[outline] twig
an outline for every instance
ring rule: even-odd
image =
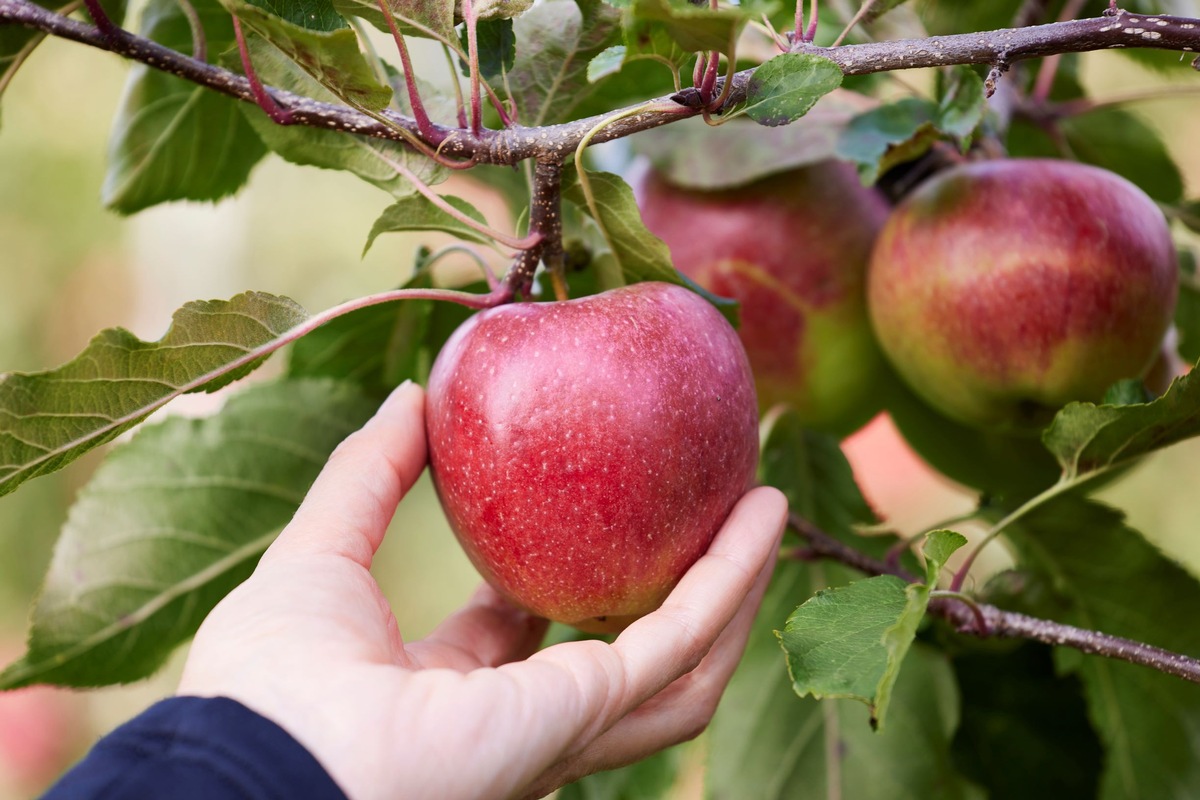
[[[965,604],[959,597],[935,596],[929,603],[928,612],[948,620],[961,633],[982,637],[1023,638],[1141,665],[1196,683],[1200,683],[1200,659],[1173,652],[1141,642],[1001,609],[986,603]],[[807,547],[795,549],[787,555],[794,558],[824,558],[834,560],[870,575],[894,575],[912,583],[918,578],[902,568],[872,557],[841,542],[798,515],[790,514],[789,525],[807,541]]]

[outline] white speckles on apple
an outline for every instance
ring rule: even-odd
[[[685,289],[658,284],[642,284],[567,303],[517,304],[477,314],[448,341],[431,374],[427,420],[432,472],[449,519],[475,565],[500,591],[537,613],[567,622],[642,614],[656,606],[689,564],[702,553],[723,518],[753,478],[757,447],[756,405],[746,359],[734,332],[709,304]],[[493,343],[486,351],[472,344],[483,339]]]

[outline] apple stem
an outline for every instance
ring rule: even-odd
[[[959,633],[991,638],[1016,638],[1033,640],[1056,646],[1070,647],[1084,653],[1106,657],[1141,665],[1195,683],[1200,683],[1200,659],[1169,651],[1141,642],[1001,609],[995,606],[970,599],[956,590],[947,593],[934,592],[927,609],[929,614],[941,617],[953,624]],[[839,562],[869,575],[893,575],[909,582],[918,582],[918,578],[910,573],[867,555],[831,536],[807,520],[793,513],[789,515],[789,524],[808,544],[784,553],[785,557],[804,560],[827,559]]]

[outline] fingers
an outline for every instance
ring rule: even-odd
[[[293,519],[269,549],[263,559],[289,554],[332,554],[344,556],[368,568],[401,498],[416,480],[426,463],[423,389],[407,381],[394,391],[365,426],[345,439],[334,452],[314,483]]]
[[[548,622],[512,605],[485,583],[474,594],[467,605],[446,619],[427,638],[409,645],[408,653],[422,668],[445,667],[465,671],[480,667],[492,667],[526,658],[534,652],[544,637]]]
[[[621,656],[627,676],[628,710],[638,706],[680,676],[692,670],[734,618],[766,568],[775,558],[786,522],[787,501],[776,489],[762,487],[751,491],[737,504],[705,555],[694,564],[658,610],[634,622],[618,637],[613,646]]]
[[[670,746],[692,739],[706,728],[715,713],[722,694],[739,663],[773,570],[775,560],[772,556],[761,570],[754,587],[734,617],[696,669],[680,678],[625,717],[577,753],[556,764],[531,785],[528,797],[541,797],[559,787],[598,771],[618,768],[633,763]]]

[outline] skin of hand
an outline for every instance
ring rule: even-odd
[[[380,798],[536,798],[591,772],[622,766],[699,734],[707,724],[740,657],[775,560],[786,518],[786,500],[773,488],[752,489],[735,507],[707,553],[687,573],[660,609],[630,624],[612,644],[593,640],[562,643],[537,651],[547,623],[512,606],[486,586],[423,641],[404,642],[391,609],[368,568],[400,500],[425,467],[424,393],[417,385],[398,387],[372,420],[338,446],[293,519],[263,556],[253,575],[218,604],[195,635],[178,691],[181,695],[230,697],[276,722],[306,747],[353,800]]]

